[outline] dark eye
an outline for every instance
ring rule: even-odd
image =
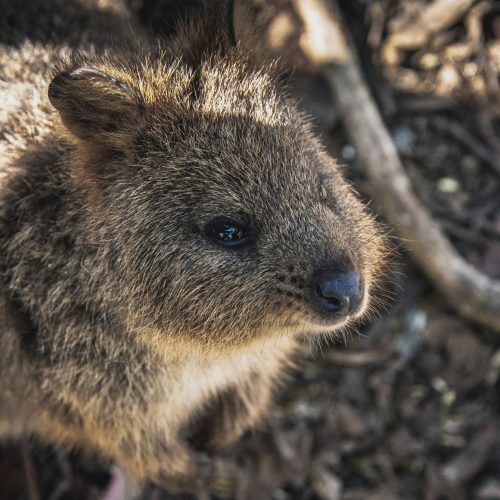
[[[328,193],[325,187],[324,186],[320,186],[319,189],[319,197],[320,201],[324,202],[325,201],[328,199]]]
[[[226,217],[218,217],[207,224],[205,231],[208,237],[221,244],[228,247],[237,247],[241,246],[247,242],[249,233],[248,228]]]

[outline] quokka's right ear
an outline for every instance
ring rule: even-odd
[[[247,31],[252,22],[249,13],[249,7],[247,4],[247,0],[226,0],[226,16],[227,28],[230,42],[233,46],[242,41],[245,37],[245,31]]]
[[[105,146],[115,147],[127,141],[140,124],[143,112],[141,100],[135,91],[127,84],[101,71],[83,67],[60,73],[54,77],[49,86],[48,93],[49,100],[58,111],[63,123],[72,134],[81,140],[90,141]]]
[[[249,0],[226,0],[226,19],[229,41],[233,46],[238,44],[253,52],[256,51],[260,54],[265,54],[267,50],[262,39],[266,37],[257,21],[258,11]]]

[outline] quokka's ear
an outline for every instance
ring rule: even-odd
[[[107,74],[97,70],[82,67],[58,74],[49,85],[48,96],[51,103],[58,111],[63,123],[72,134],[85,141],[91,141],[105,145],[117,145],[132,134],[138,127],[141,120],[142,110],[141,102],[135,91],[127,84]]]
[[[251,3],[247,0],[228,0],[226,4],[226,15],[230,42],[234,45],[238,44],[242,45],[246,48],[252,50],[262,48],[262,36],[257,25],[257,14]]]
[[[236,23],[235,14],[236,16],[235,5],[235,0],[228,0],[226,4],[226,17],[228,33],[230,42],[233,46],[237,44]]]

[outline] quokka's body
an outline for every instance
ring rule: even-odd
[[[0,48],[2,158],[0,164],[0,434],[6,437],[33,434],[44,440],[91,449],[119,462],[132,476],[168,485],[184,481],[196,471],[196,449],[210,450],[228,443],[259,421],[270,400],[271,393],[292,358],[300,335],[315,337],[331,332],[364,313],[384,256],[380,232],[292,102],[279,94],[275,66],[260,66],[238,43],[239,27],[245,18],[237,4],[235,10],[217,7],[163,45],[137,40],[124,48],[83,45],[80,52],[70,51],[63,41],[18,43]]]

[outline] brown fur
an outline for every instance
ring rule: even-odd
[[[0,193],[0,341],[0,433],[6,436],[32,434],[49,441],[96,450],[122,464],[133,477],[171,485],[190,477],[197,470],[194,449],[213,449],[230,442],[259,421],[303,334],[316,338],[342,326],[323,321],[309,305],[308,287],[315,268],[351,261],[361,275],[366,294],[363,312],[384,258],[380,232],[292,102],[278,93],[274,67],[257,67],[240,47],[232,45],[220,12],[184,29],[164,48],[156,44],[101,53],[98,48],[68,54],[64,45],[26,43],[0,51],[2,74]],[[253,243],[238,250],[224,248],[209,240],[202,230],[207,222],[219,215],[250,219],[255,235]],[[325,201],[318,198],[321,184],[329,195]]]

